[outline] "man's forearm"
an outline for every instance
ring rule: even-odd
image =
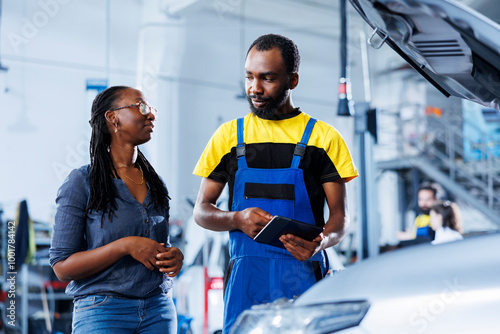
[[[228,231],[236,229],[234,215],[235,217],[236,212],[230,212],[221,210],[211,203],[197,203],[194,208],[193,215],[195,222],[202,227],[210,230],[217,231]]]
[[[348,216],[338,215],[339,216],[334,216],[329,219],[325,225],[323,233],[324,238],[321,243],[321,248],[322,250],[333,246],[338,244],[343,239],[349,228],[350,221]]]

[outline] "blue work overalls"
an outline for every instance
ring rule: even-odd
[[[224,333],[228,333],[237,317],[245,310],[256,304],[268,303],[282,297],[290,299],[301,294],[326,274],[326,259],[322,251],[314,256],[309,260],[301,262],[295,259],[287,250],[256,242],[241,231],[237,230],[230,232],[230,247],[231,263],[229,268],[224,298],[225,305],[224,318]],[[273,215],[280,215],[311,224],[316,224],[304,180],[303,171],[298,167],[303,155],[316,120],[311,118],[308,123],[301,140],[296,146],[291,166],[287,168],[275,169],[265,169],[249,168],[247,164],[243,131],[243,118],[237,120],[237,130],[238,144],[237,149],[238,169],[235,176],[233,196],[232,211],[239,211],[251,207],[257,207],[266,211]]]

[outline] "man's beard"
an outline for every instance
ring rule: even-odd
[[[249,104],[251,111],[257,116],[264,119],[272,119],[274,115],[278,114],[278,108],[282,106],[285,102],[288,97],[288,93],[289,87],[287,83],[284,87],[280,94],[274,99],[270,97],[266,98],[259,98],[254,95],[247,95],[247,100]],[[268,102],[264,109],[258,109],[252,104],[252,99],[255,99],[260,102]]]
[[[429,215],[430,213],[430,208],[425,207],[423,208],[419,208],[420,213],[425,215]]]

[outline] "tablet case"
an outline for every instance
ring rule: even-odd
[[[284,217],[276,215],[254,238],[255,241],[282,248],[285,248],[283,244],[279,239],[282,234],[292,234],[300,237],[306,240],[311,241],[319,235],[324,230],[320,227]]]

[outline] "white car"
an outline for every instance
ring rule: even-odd
[[[461,334],[489,334],[500,333],[500,318],[498,314],[500,307],[500,233],[472,237],[459,241],[437,245],[426,244],[396,250],[356,264],[319,282],[293,302],[284,300],[265,305],[256,306],[240,315],[230,334],[288,333],[392,334],[411,334],[415,333],[438,334],[448,333]]]

